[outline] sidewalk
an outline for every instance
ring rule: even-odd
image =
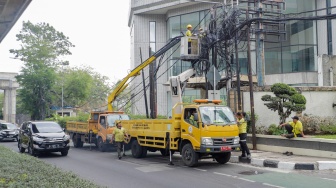
[[[328,169],[336,170],[336,159],[317,157],[305,156],[295,155],[295,152],[293,152],[293,155],[288,156],[284,154],[280,153],[265,151],[255,150],[251,150],[252,159],[250,160],[243,158],[239,158],[242,152],[238,151],[233,151],[231,157],[230,162],[236,163],[240,162],[245,163],[249,163],[254,166],[265,167],[285,169],[292,170],[330,170]]]

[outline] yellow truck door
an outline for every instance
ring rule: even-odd
[[[197,150],[200,148],[201,128],[202,128],[198,122],[199,121],[195,121],[198,119],[199,115],[197,108],[189,107],[191,108],[184,108],[182,116],[181,127],[181,135],[182,139],[185,139],[190,141],[194,149]]]

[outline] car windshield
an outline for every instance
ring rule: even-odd
[[[108,126],[112,127],[115,126],[115,121],[118,120],[128,120],[130,119],[128,115],[124,114],[111,114],[107,116],[107,120]]]
[[[1,124],[1,125],[0,129],[17,129],[17,126],[13,124],[9,123],[5,123],[7,124]]]
[[[207,125],[213,124],[218,125],[223,125],[234,124],[236,121],[233,113],[230,109],[230,108],[223,106],[208,106],[204,107],[200,107],[200,111],[202,122]]]
[[[32,127],[33,133],[52,133],[63,132],[63,131],[59,124],[58,124],[54,122],[38,122],[40,123],[36,123],[32,124]]]

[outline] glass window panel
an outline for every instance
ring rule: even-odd
[[[156,23],[154,22],[150,22],[150,42],[156,42]]]
[[[151,53],[152,55],[155,51],[156,53],[156,44],[154,43],[150,43]]]
[[[181,29],[180,26],[181,25],[180,22],[180,16],[175,16],[177,17],[172,17],[168,19],[168,33],[167,31],[168,37],[167,37],[168,39],[178,36],[180,36]]]
[[[187,29],[186,28],[187,25],[190,24],[193,26],[193,30],[191,30],[195,32],[198,31],[198,28],[194,28],[199,24],[199,12],[195,12],[195,13],[186,14],[181,16],[181,29],[183,33],[185,33]]]

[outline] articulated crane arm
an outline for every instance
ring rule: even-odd
[[[150,64],[161,55],[167,51],[175,45],[180,42],[182,36],[177,36],[179,37],[172,38],[166,45],[156,52],[150,57],[142,63],[137,67],[131,71],[128,75],[119,82],[115,88],[110,94],[108,97],[108,111],[113,111],[112,103],[116,98],[128,85],[126,82],[132,77],[140,75],[140,71]]]

